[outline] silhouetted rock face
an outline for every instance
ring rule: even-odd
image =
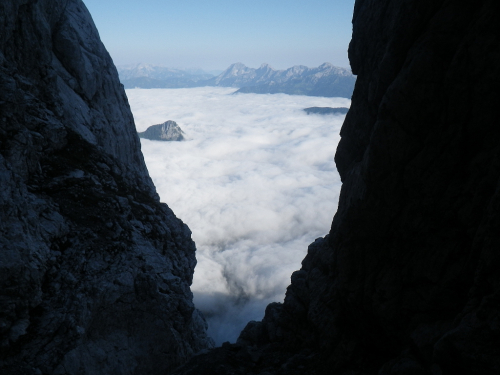
[[[311,244],[301,270],[293,273],[284,304],[269,304],[263,321],[249,323],[237,343],[196,358],[179,373],[194,374],[194,368],[216,369],[224,361],[224,373],[319,374],[496,374],[500,372],[500,173],[500,129],[498,125],[500,42],[495,1],[479,1],[469,4],[446,1],[413,0],[402,2],[394,0],[356,0],[353,22],[353,37],[349,50],[351,65],[357,80],[351,106],[341,132],[342,138],[337,150],[336,161],[343,183],[338,209],[329,235]]]
[[[14,0],[0,3],[0,355],[0,374],[162,374],[183,362],[197,351],[211,345],[206,335],[204,320],[194,308],[189,287],[195,264],[195,247],[188,229],[158,197],[144,164],[139,141],[125,94],[112,61],[102,45],[87,10],[80,0]]]

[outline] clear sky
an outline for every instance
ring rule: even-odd
[[[103,42],[117,65],[144,63],[183,68],[200,68],[208,70],[223,70],[233,63],[241,62],[250,67],[258,67],[262,63],[268,63],[276,69],[284,69],[296,65],[317,66],[327,61],[337,66],[348,67],[347,50],[352,30],[351,22],[354,0],[140,0],[83,0],[90,12],[96,24]]]

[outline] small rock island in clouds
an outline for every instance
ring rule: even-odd
[[[344,115],[348,113],[349,108],[345,107],[339,107],[335,108],[329,107],[307,107],[309,108],[304,108],[304,110],[308,115],[311,114],[317,114],[324,115],[331,114]]]
[[[138,132],[139,137],[151,140],[166,141],[181,141],[185,140],[184,133],[175,121],[168,120],[162,124],[154,125],[150,126],[146,131],[142,132]]]

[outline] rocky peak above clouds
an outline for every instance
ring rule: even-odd
[[[139,137],[151,140],[168,141],[180,141],[184,140],[184,133],[176,122],[169,120],[161,124],[149,126],[146,131],[138,133]]]
[[[229,70],[215,78],[216,86],[222,86],[241,87],[235,93],[282,93],[294,95],[302,95],[351,98],[356,78],[348,69],[336,67],[329,63],[325,63],[315,68],[309,68],[302,65],[297,65],[285,70],[275,70],[269,67],[256,69],[246,68],[242,74],[238,75],[225,75]]]
[[[322,75],[329,75],[352,76],[352,74],[348,69],[335,67],[329,63],[325,63],[315,68],[308,68],[307,66],[299,65],[294,66],[285,70],[276,70],[264,63],[258,69],[250,68],[241,63],[234,63],[223,72],[212,80],[215,86],[234,87],[242,87],[253,86],[261,84],[269,84],[270,82],[279,83],[283,83],[292,80],[302,79],[308,76],[315,76],[319,78]]]
[[[326,115],[331,114],[346,115],[349,110],[349,108],[343,107],[338,107],[334,108],[328,107],[310,107],[303,109],[308,115],[311,114],[315,114]]]

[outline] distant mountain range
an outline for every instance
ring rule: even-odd
[[[325,63],[316,68],[310,68],[300,65],[284,70],[275,70],[267,64],[262,64],[258,69],[250,68],[241,63],[235,63],[217,76],[200,70],[187,70],[173,69],[141,64],[135,67],[118,69],[121,81],[125,88],[181,88],[211,86],[228,87],[234,87],[239,89],[234,93],[282,93],[294,95],[302,95],[351,98],[356,78],[348,69],[336,67],[329,63]]]
[[[348,69],[336,67],[329,63],[325,63],[316,68],[309,68],[305,66],[297,66],[284,70],[275,70],[265,63],[258,69],[247,68],[242,64],[234,64],[215,79],[227,86],[232,80],[240,89],[235,93],[284,93],[294,95],[301,95],[351,98],[356,78]],[[235,76],[230,75],[235,71],[238,72]]]
[[[139,65],[124,67],[117,67],[120,80],[126,89],[133,88],[180,88],[206,86],[205,84],[200,84],[197,82],[205,81],[215,76],[214,75],[200,69],[179,69],[163,67],[145,64],[137,64]]]

